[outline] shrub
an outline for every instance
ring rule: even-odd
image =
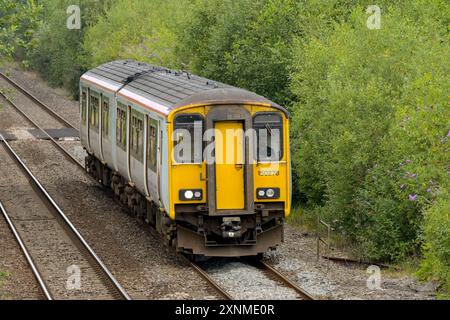
[[[407,5],[390,5],[384,10],[381,30],[369,30],[366,26],[367,15],[362,7],[356,7],[348,17],[335,25],[333,29],[311,36],[309,41],[297,41],[292,86],[299,102],[294,105],[293,128],[293,160],[298,179],[297,190],[306,204],[321,205],[321,214],[333,222],[338,229],[359,243],[366,256],[373,259],[399,259],[421,247],[420,236],[423,210],[430,199],[425,182],[449,179],[442,174],[446,146],[439,143],[448,131],[448,111],[446,91],[448,84],[448,37],[446,33],[442,0],[427,4],[422,1],[416,1]],[[407,160],[412,160],[405,165],[399,165]]]
[[[167,1],[161,0],[148,1],[144,0],[132,1],[120,0],[115,3],[97,23],[87,30],[83,47],[86,53],[84,64],[88,69],[105,62],[118,59],[130,59],[171,67],[179,67],[178,59],[174,52],[178,39],[176,32],[181,24],[187,16],[189,1],[171,0]]]
[[[424,279],[428,279],[436,280],[442,283],[442,292],[444,296],[450,297],[450,216],[449,212],[450,204],[450,200],[448,192],[443,194],[425,211],[424,240],[424,248],[425,257],[418,274]]]
[[[95,23],[98,18],[114,0],[78,0],[74,1],[70,0],[52,0],[45,2],[45,12],[42,26],[38,29],[34,38],[35,45],[29,54],[30,66],[38,71],[48,80],[51,85],[58,86],[62,86],[68,89],[77,97],[78,92],[78,86],[79,76],[83,73],[84,69],[82,63],[83,52],[82,43],[86,27]],[[66,11],[69,5],[79,5],[81,10],[81,20],[82,24],[81,29],[68,29],[66,25],[68,16]]]
[[[0,57],[7,58],[13,56],[18,60],[26,59],[26,52],[32,48],[34,44],[32,40],[34,33],[40,24],[43,10],[43,6],[37,1],[28,0],[26,1],[19,1],[3,0],[0,4]]]

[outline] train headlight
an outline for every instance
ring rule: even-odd
[[[195,201],[202,200],[203,196],[203,193],[201,189],[185,189],[179,191],[179,199],[182,201]]]
[[[274,197],[275,193],[276,192],[272,189],[267,189],[266,194],[267,197],[272,198]]]
[[[194,197],[194,193],[190,190],[184,192],[184,197],[189,200],[193,198]]]
[[[257,198],[260,199],[278,199],[280,196],[280,189],[278,188],[258,188],[257,191]]]

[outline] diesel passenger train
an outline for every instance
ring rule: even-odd
[[[254,93],[187,73],[128,60],[107,63],[85,73],[80,79],[81,141],[88,155],[85,162],[88,173],[114,192],[118,199],[140,218],[153,225],[167,244],[193,256],[256,256],[276,247],[283,241],[283,223],[290,212],[291,182],[289,138],[289,114],[286,109]]]

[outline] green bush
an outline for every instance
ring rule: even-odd
[[[156,0],[152,1],[142,0],[135,1],[119,0],[99,19],[98,23],[87,29],[83,47],[86,53],[84,64],[88,69],[105,62],[118,59],[132,59],[169,67],[180,67],[178,59],[174,52],[178,41],[178,36],[176,31],[180,29],[179,25],[185,20],[189,11],[189,0]]]
[[[227,0],[195,0],[194,5],[187,24],[180,31],[180,44],[177,49],[177,53],[192,72],[220,81],[231,83],[226,73],[227,69],[227,62],[226,58],[230,55],[233,49],[233,44],[244,37],[249,24],[256,19],[257,14],[263,6],[266,0],[243,0],[239,1]]]
[[[84,54],[82,44],[86,27],[95,23],[105,10],[114,0],[51,0],[45,2],[45,12],[42,26],[38,29],[34,38],[35,45],[29,54],[30,66],[38,71],[48,80],[51,85],[58,86],[62,86],[68,89],[77,97],[78,91],[78,84],[80,75],[86,70],[82,64]],[[81,29],[67,29],[67,22],[68,15],[66,10],[71,5],[79,5],[81,12],[81,21],[82,25]]]
[[[420,236],[423,211],[431,196],[426,185],[430,179],[436,183],[449,178],[443,166],[447,146],[440,141],[447,135],[449,114],[447,103],[448,76],[448,37],[442,12],[444,1],[425,4],[422,0],[402,5],[390,5],[382,14],[382,30],[369,30],[366,26],[367,15],[362,7],[357,7],[348,18],[323,33],[312,36],[309,41],[297,41],[292,87],[298,101],[294,106],[293,127],[293,162],[299,181],[296,191],[301,194],[305,205],[320,205],[322,215],[331,221],[343,233],[359,243],[364,254],[371,259],[400,259],[421,247]]]
[[[290,92],[288,87],[289,77],[288,68],[291,58],[291,45],[293,37],[298,30],[298,18],[301,4],[294,0],[244,1],[228,1],[200,1],[193,14],[193,18],[182,35],[183,42],[180,51],[194,72],[224,82],[249,89],[283,104],[288,104],[290,100]]]
[[[32,39],[36,30],[40,24],[43,7],[39,1],[31,1],[33,0],[22,1],[2,0],[0,3],[0,58],[8,58],[13,56],[17,59],[22,60],[26,59],[26,52],[32,48],[34,43],[33,43]]]
[[[442,292],[444,296],[450,297],[450,216],[449,212],[450,204],[450,200],[448,192],[439,197],[424,213],[425,218],[424,235],[424,249],[425,257],[418,275],[427,280],[436,280],[442,283]]]

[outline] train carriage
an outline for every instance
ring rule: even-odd
[[[254,93],[193,75],[128,60],[107,63],[85,73],[80,79],[81,141],[87,152],[86,170],[107,187],[111,187],[119,200],[126,205],[139,217],[154,225],[167,243],[186,253],[207,256],[254,256],[276,247],[283,241],[283,222],[290,212],[291,183],[289,141],[289,113],[282,107]]]

